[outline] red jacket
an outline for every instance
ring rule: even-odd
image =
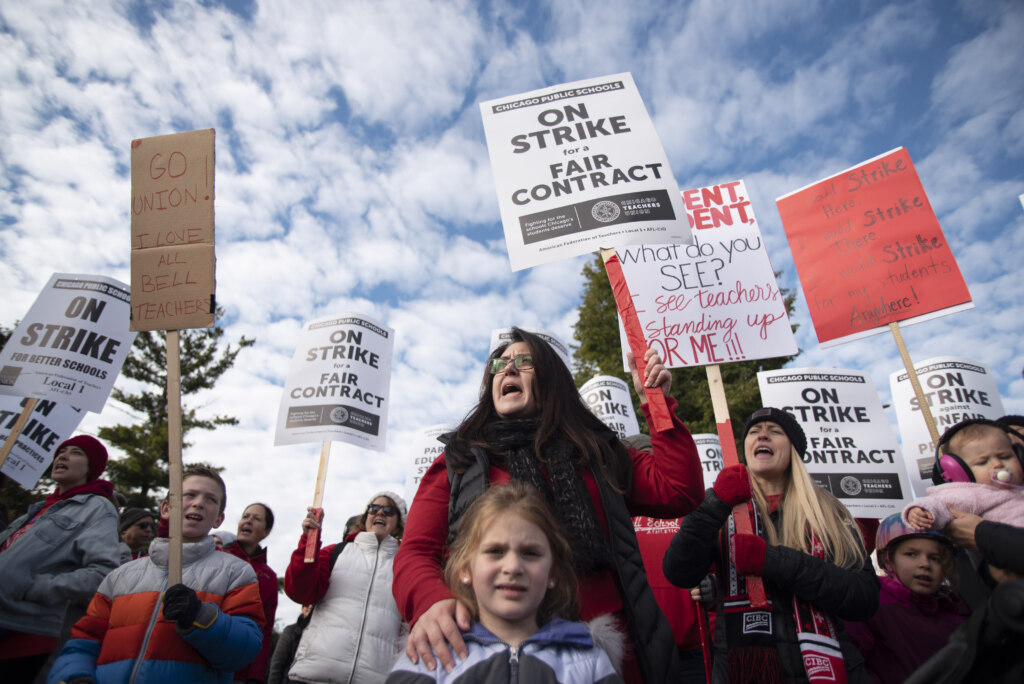
[[[680,519],[662,520],[641,516],[633,518],[647,577],[656,601],[669,622],[679,650],[697,650],[702,648],[700,632],[698,607],[691,597],[689,591],[672,585],[665,577],[662,564],[665,553],[679,527]]]
[[[265,616],[262,645],[258,656],[246,667],[234,673],[234,680],[241,681],[256,680],[265,682],[270,656],[271,639],[278,602],[278,581],[276,573],[267,564],[267,548],[259,547],[254,555],[249,556],[237,542],[221,550],[248,562],[256,573],[260,596]]]
[[[400,548],[395,558],[393,591],[399,611],[411,625],[435,602],[452,597],[443,579],[442,564],[447,554],[449,487],[445,458],[443,453],[425,473],[409,513]],[[632,489],[625,495],[630,514],[664,518],[676,518],[692,511],[703,499],[703,479],[697,449],[689,432],[674,414],[675,402],[669,398],[669,407],[674,419],[674,429],[652,435],[653,454],[629,448],[633,466]],[[594,573],[580,578],[581,619],[587,621],[600,614],[616,613],[622,610],[622,598],[611,570]],[[602,528],[607,533],[607,521],[593,477],[585,469],[584,478]],[[490,484],[497,485],[509,482],[509,473],[493,464],[489,473]],[[645,403],[643,410],[650,424],[650,415]]]

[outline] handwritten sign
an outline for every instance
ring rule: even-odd
[[[914,366],[925,395],[925,400],[934,418],[940,434],[950,427],[964,420],[979,418],[995,419],[1005,415],[996,379],[985,365],[967,358],[951,356],[929,358]],[[927,487],[932,486],[935,446],[921,413],[920,404],[912,387],[906,369],[900,369],[890,374],[890,388],[911,482],[916,496],[925,496]]]
[[[214,212],[214,129],[208,129],[134,140],[131,151],[131,176],[132,186],[131,209],[131,330],[174,330],[209,327],[214,324],[215,296]]]
[[[444,445],[438,440],[439,436],[452,430],[452,427],[444,424],[438,424],[422,429],[417,433],[412,450],[413,456],[410,462],[405,483],[405,499],[410,506],[418,490],[419,484],[423,476],[433,463],[444,452]]]
[[[0,472],[9,477],[25,489],[31,490],[51,463],[57,446],[72,435],[84,416],[84,411],[53,401],[39,400],[15,443],[11,452],[0,468]],[[8,395],[0,395],[0,443],[5,442],[28,400]]]
[[[338,440],[380,452],[385,449],[391,362],[395,331],[380,323],[359,314],[347,313],[318,319],[305,325],[294,355],[279,409],[275,445]]]
[[[853,370],[804,368],[758,372],[758,381],[762,400],[766,406],[774,406],[794,416],[808,439],[803,461],[816,484],[840,499],[855,517],[881,518],[901,510],[911,497],[911,491],[899,446],[887,420],[876,390],[869,374]]]
[[[973,307],[967,287],[906,150],[902,147],[776,199],[819,342],[824,347],[882,332],[890,322],[914,323]]]
[[[794,355],[798,350],[787,313],[785,302],[777,283],[744,182],[739,180],[682,192],[689,222],[695,233],[692,245],[658,244],[616,247],[648,345],[658,350],[667,367],[695,366]],[[623,342],[623,364],[627,345]]]
[[[625,73],[570,83],[481,103],[482,116],[512,270],[518,270],[595,251],[603,246],[649,242],[689,242],[690,238],[677,185],[665,153],[631,75]]]
[[[580,389],[580,393],[591,412],[616,433],[620,439],[640,433],[640,430],[628,385],[622,379],[612,376],[598,375],[585,383]]]
[[[128,320],[130,295],[126,284],[105,276],[57,273],[53,275],[13,333],[0,354],[0,394],[49,400],[95,412],[101,412],[128,355],[135,335],[129,331]]]

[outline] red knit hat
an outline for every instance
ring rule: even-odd
[[[102,443],[94,437],[87,435],[78,435],[61,443],[53,453],[57,453],[66,446],[74,446],[79,448],[86,453],[89,463],[89,468],[87,481],[95,481],[103,472],[108,460],[108,454],[106,449]]]

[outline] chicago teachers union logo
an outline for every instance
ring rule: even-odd
[[[594,204],[591,210],[591,214],[594,219],[603,223],[608,223],[618,218],[621,212],[619,206],[614,202],[607,200],[603,200]]]

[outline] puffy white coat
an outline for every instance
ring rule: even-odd
[[[392,562],[400,544],[390,535],[380,542],[373,532],[361,532],[341,552],[331,573],[329,589],[316,605],[310,623],[304,631],[291,668],[288,673],[289,679],[305,682],[352,684],[373,684],[383,682],[399,656],[402,636],[402,621],[392,594]]]

